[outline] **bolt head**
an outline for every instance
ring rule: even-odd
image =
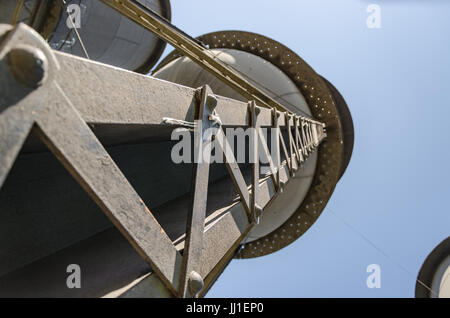
[[[48,68],[48,61],[44,53],[39,49],[29,45],[19,45],[12,49],[7,56],[9,65],[11,72],[17,81],[31,88],[36,88],[44,84],[47,78]]]
[[[189,275],[188,282],[189,290],[194,297],[197,297],[199,293],[200,293],[204,286],[204,282],[203,279],[200,274],[194,271],[192,271]]]
[[[258,225],[260,221],[260,219],[263,213],[263,209],[260,206],[256,205],[255,208],[255,223]]]
[[[208,94],[206,99],[206,103],[207,105],[210,109],[214,109],[217,105],[218,101],[216,97],[214,95]]]
[[[279,191],[280,194],[283,193],[286,186],[286,183],[284,182],[280,182]]]

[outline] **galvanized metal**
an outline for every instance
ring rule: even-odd
[[[253,154],[252,163],[252,182],[251,205],[252,208],[251,213],[251,220],[253,220],[257,225],[261,216],[262,210],[257,204],[258,197],[259,191],[260,171],[259,148],[259,131],[258,116],[260,112],[256,105],[256,101],[250,101],[249,104],[249,112],[250,116],[249,120],[252,128],[253,128],[252,132],[253,134],[250,146],[251,148],[251,154]]]
[[[0,23],[8,23],[15,24],[21,22],[31,26],[47,40],[52,48],[64,52],[84,57],[88,57],[101,62],[114,65],[141,73],[147,74],[160,58],[166,46],[165,42],[128,19],[96,0],[24,0],[20,1],[2,1],[0,5]],[[160,0],[148,1],[138,0],[144,10],[151,7],[166,20],[171,21],[171,10],[169,0]],[[75,16],[79,17],[80,26],[74,24],[72,20]],[[102,23],[97,22],[99,18],[103,19]]]
[[[250,206],[250,197],[245,180],[240,169],[238,164],[234,156],[234,153],[230,146],[226,137],[221,127],[219,127],[217,134],[215,139],[223,155],[227,169],[236,189],[240,196],[242,204],[246,212],[250,222],[251,222],[251,210],[254,210]]]
[[[212,126],[209,117],[213,112],[217,102],[211,90],[208,86],[204,86],[198,93],[199,99],[199,105],[196,114],[196,133],[194,145],[194,155],[197,160],[194,164],[193,171],[192,206],[189,212],[187,221],[186,238],[183,253],[183,257],[182,274],[180,284],[179,292],[183,297],[190,296],[196,296],[200,290],[195,291],[195,294],[191,294],[188,284],[190,283],[190,275],[197,277],[197,281],[202,279],[199,273],[200,269],[201,254],[203,245],[203,237],[206,212],[208,189],[209,177],[210,159],[211,153],[206,153],[207,157],[203,158],[204,150],[212,141],[212,135],[210,129]]]
[[[179,279],[179,268],[181,264],[181,256],[156,220],[118,168],[55,80],[55,75],[59,67],[55,56],[41,37],[33,30],[23,24],[19,24],[7,34],[0,47],[0,60],[2,60],[2,88],[12,87],[12,92],[3,91],[2,95],[17,99],[16,93],[21,84],[13,78],[5,67],[5,56],[17,47],[26,44],[35,47],[43,52],[49,61],[47,84],[30,92],[28,88],[18,90],[30,93],[23,100],[15,101],[5,98],[0,106],[3,111],[0,117],[1,132],[0,137],[0,147],[2,154],[0,161],[0,185],[2,184],[26,137],[32,126],[36,124],[42,140],[141,255],[151,266],[168,288],[174,291]]]
[[[317,148],[318,154],[318,160],[317,167],[312,184],[305,199],[295,212],[281,227],[269,234],[253,242],[246,243],[243,249],[239,251],[238,257],[244,258],[261,256],[272,253],[288,245],[297,239],[311,227],[320,215],[330,198],[341,175],[344,143],[340,117],[334,96],[325,82],[309,65],[294,52],[275,40],[253,33],[238,31],[221,31],[200,36],[197,40],[210,48],[236,49],[256,55],[273,64],[286,74],[295,84],[304,97],[311,109],[315,122],[320,128],[318,135],[320,144]],[[308,156],[314,148],[310,143],[312,138],[307,136],[304,118],[295,114],[298,121],[298,148],[303,150],[302,156]],[[156,71],[183,54],[178,51],[174,51],[165,58],[156,69]],[[284,115],[279,120],[281,126],[285,125]]]
[[[24,0],[19,0],[16,5],[13,16],[11,20],[11,24],[13,24],[17,23],[19,16],[21,10],[24,4]]]
[[[131,0],[103,0],[101,1],[153,32],[159,37],[172,45],[186,56],[213,74],[231,87],[250,100],[255,100],[261,107],[274,108],[280,111],[287,111],[284,106],[269,96],[263,91],[245,79],[241,74],[218,59],[206,48],[200,45],[193,39],[181,32],[169,22],[163,19],[151,10],[145,11],[138,2]],[[307,122],[315,122],[313,119],[305,118]]]
[[[199,103],[195,90],[135,74],[64,54],[53,52],[39,35],[24,25],[14,27],[0,26],[0,35],[4,34],[0,44],[0,77],[3,99],[0,105],[0,150],[2,154],[0,161],[0,187],[32,126],[36,126],[43,141],[151,267],[164,285],[175,296],[201,296],[205,294],[237,251],[239,246],[257,221],[264,208],[282,192],[283,186],[289,183],[295,167],[303,162],[324,141],[323,124],[297,115],[257,106],[257,98],[250,105],[218,96],[212,98],[213,93],[204,87]],[[204,211],[207,198],[207,165],[196,165],[193,202],[184,242],[173,243],[103,147],[88,125],[101,123],[161,125],[166,117],[187,121],[197,118],[208,127],[212,125],[213,108],[219,116],[223,126],[254,126],[257,132],[253,147],[261,147],[270,167],[271,176],[261,181],[259,177],[259,161],[253,165],[251,186],[247,187],[245,179],[230,150],[220,126],[217,136],[233,181],[241,199],[215,215],[206,228]],[[24,81],[22,74],[12,70],[4,57],[24,45],[30,45],[32,50],[25,50],[33,59],[41,55],[35,49],[44,54],[49,66],[42,69],[46,77],[33,76]],[[286,160],[275,166],[261,130],[263,126],[275,128]],[[326,201],[336,181],[337,172],[325,169],[327,177],[321,175],[320,184],[314,185],[314,191],[326,187],[319,195],[311,194],[307,201],[314,200]],[[290,148],[293,144],[291,117],[294,121],[298,151],[288,151],[280,128],[287,128]],[[340,134],[331,127],[326,134],[332,137],[333,156],[340,153],[335,140]],[[256,256],[246,243],[239,253],[241,257]],[[170,110],[165,107],[165,100],[169,97],[177,106]],[[280,158],[280,146],[271,152]],[[327,117],[328,123],[336,124],[334,116]],[[261,255],[269,252],[269,248],[256,251]],[[328,99],[325,89],[319,98]],[[143,285],[156,277],[142,279]],[[211,139],[201,134],[202,143]],[[214,108],[205,107],[213,99]],[[319,127],[317,137],[312,131]],[[301,121],[302,133],[297,129]],[[323,89],[319,81],[318,90]],[[272,252],[277,248],[271,244]],[[21,66],[14,62],[14,68]],[[179,252],[184,248],[183,257]],[[109,107],[102,107],[107,102]]]

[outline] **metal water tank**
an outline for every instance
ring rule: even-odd
[[[253,33],[238,31],[223,31],[207,34],[198,38],[206,46],[215,57],[235,69],[249,81],[281,104],[288,110],[306,117],[321,119],[322,114],[317,110],[326,110],[316,102],[312,103],[305,98],[306,90],[301,86],[307,85],[303,79],[307,77],[309,82],[319,82],[327,88],[328,94],[332,96],[333,105],[327,105],[337,112],[340,133],[344,150],[339,169],[339,177],[341,177],[349,163],[353,148],[353,124],[350,112],[344,99],[337,89],[327,80],[314,72],[300,57],[281,44],[269,38]],[[246,241],[247,252],[240,253],[240,257],[254,257],[269,254],[289,244],[307,230],[321,213],[328,198],[326,194],[317,196],[315,184],[324,180],[318,168],[319,156],[326,156],[323,149],[313,153],[286,188],[284,192],[266,208],[259,224],[253,228]],[[216,94],[243,101],[248,100],[187,57],[180,56],[175,50],[157,66],[152,74],[154,77],[194,88],[208,84]],[[307,202],[313,199],[319,204],[311,211],[312,218],[305,219]]]

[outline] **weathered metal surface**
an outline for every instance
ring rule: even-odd
[[[166,283],[169,288],[174,288],[178,281],[179,269],[181,257],[162,228],[111,158],[85,122],[81,118],[59,87],[55,84],[52,96],[47,102],[48,106],[39,113],[36,122],[41,132],[41,139],[88,193],[115,225]]]
[[[150,273],[134,281],[131,286],[127,286],[123,289],[109,294],[104,297],[107,298],[111,298],[115,297],[124,298],[171,298],[175,296],[169,292],[161,282],[159,278],[154,273]]]
[[[284,140],[284,138],[278,126],[277,128],[277,132],[280,143],[282,147],[281,148],[286,159],[288,168],[292,177],[293,173],[293,165],[292,161],[293,157],[290,156],[287,150],[286,144]],[[293,156],[292,152],[291,153]],[[288,129],[289,131],[289,128]]]
[[[181,256],[156,220],[126,179],[85,122],[81,117],[55,80],[54,74],[59,69],[55,57],[44,41],[29,27],[19,24],[1,42],[0,53],[3,75],[0,80],[7,83],[1,87],[16,87],[20,85],[14,78],[8,77],[9,73],[5,66],[5,57],[18,46],[29,44],[42,51],[49,61],[47,84],[36,89],[23,101],[12,101],[7,98],[2,103],[2,109],[9,107],[0,118],[1,127],[26,127],[18,132],[13,129],[2,129],[0,146],[5,159],[1,163],[1,180],[4,180],[31,126],[36,124],[42,140],[95,201],[116,226],[157,273],[169,289],[174,291],[179,279],[179,268],[181,264]],[[5,96],[10,96],[5,92]]]
[[[83,0],[22,0],[15,3],[11,1],[0,1],[0,23],[9,23],[14,24],[21,22],[31,26],[45,38],[53,49],[64,52],[88,58],[105,63],[118,66],[146,75],[159,59],[167,44],[153,34],[99,1]],[[144,10],[151,8],[169,22],[171,19],[171,10],[169,0],[137,0],[142,6]],[[74,26],[78,21],[81,26]]]
[[[34,298],[101,297],[122,289],[133,282],[144,273],[148,273],[152,268],[147,264],[117,229],[111,228],[88,238],[30,264],[0,277],[0,297],[5,298],[17,297],[22,298]],[[67,288],[67,268],[68,264],[77,264],[81,271],[81,288]],[[169,290],[165,287],[157,289],[166,291],[162,295],[170,294]],[[146,292],[151,295],[151,289]],[[164,285],[160,280],[159,285]],[[102,211],[97,211],[100,215]],[[155,273],[153,277],[158,277]]]
[[[290,157],[293,158],[295,153],[295,155],[296,161],[295,159],[294,175],[298,169],[301,164],[302,161],[300,152],[294,139],[292,133],[292,127],[293,129],[292,123],[296,121],[295,120],[294,116],[288,115],[290,114],[285,114],[286,118],[286,120],[288,123],[288,130],[287,128],[288,134],[288,140],[290,153]]]
[[[33,128],[0,192],[0,210],[4,219],[0,224],[0,276],[29,262],[46,256],[88,237],[113,225],[81,187],[41,142],[37,152],[31,146],[31,139],[39,139]],[[172,240],[176,239],[185,232],[186,210],[174,214],[170,208],[165,209],[166,203],[188,193],[190,188],[191,169],[189,165],[177,165],[171,161],[171,149],[177,143],[173,141],[145,140],[122,145],[117,134],[128,126],[120,126],[111,127],[114,133],[112,144],[102,136],[101,125],[92,129],[117,165]],[[227,173],[225,167],[215,166],[210,173],[212,183]],[[141,126],[139,132],[146,132]],[[165,171],[164,177],[161,177],[161,171]]]
[[[57,82],[85,121],[90,124],[127,125],[141,125],[162,127],[165,117],[180,119],[192,122],[194,118],[195,109],[197,102],[194,89],[160,80],[101,64],[90,62],[84,59],[58,52],[54,52],[61,69],[56,76]],[[217,101],[216,111],[220,114],[220,118],[224,126],[249,126],[249,117],[246,103],[216,95]],[[262,127],[272,126],[272,113],[270,109],[260,108],[261,112],[259,118]],[[285,127],[284,116],[279,118],[279,126]],[[167,96],[170,96],[171,107],[167,107]],[[73,81],[81,77],[84,81]]]
[[[63,6],[63,0],[21,0],[19,1],[1,1],[0,8],[0,23],[6,23],[14,25],[18,23],[24,23],[36,30],[46,40],[53,32],[59,20]]]
[[[194,158],[196,158],[193,169],[192,203],[188,214],[185,244],[183,254],[183,261],[179,292],[184,297],[188,296],[195,297],[199,291],[195,291],[193,295],[189,287],[191,276],[197,277],[200,270],[200,263],[203,244],[203,237],[207,203],[209,176],[210,162],[211,152],[205,151],[212,142],[212,135],[210,129],[213,125],[209,118],[213,112],[217,102],[211,90],[208,86],[204,86],[198,93],[199,105],[196,114],[196,130],[194,138]],[[203,155],[206,154],[206,159]]]
[[[225,266],[234,255],[239,245],[247,234],[251,226],[248,220],[243,205],[236,203],[225,209],[220,210],[208,217],[209,220],[205,229],[203,240],[203,246],[201,256],[201,268],[200,273],[205,279],[205,286],[202,290],[200,296],[205,295]],[[145,275],[129,285],[107,296],[112,297],[118,296],[123,297],[130,297],[137,296],[141,297],[156,296],[153,292],[159,290],[158,284],[155,284],[155,275],[149,276]],[[258,204],[263,206],[267,206],[276,193],[272,180],[269,178],[261,182],[259,187],[260,193]],[[282,180],[288,182],[288,170],[284,164],[280,173]],[[184,240],[178,244],[177,249],[182,250],[184,247]],[[167,293],[157,294],[160,295],[167,295]],[[146,295],[145,289],[149,289],[148,290]],[[131,291],[130,295],[127,291]]]
[[[36,90],[35,87],[30,87],[20,82],[16,77],[22,75],[21,81],[34,80],[27,77],[23,69],[30,66],[26,64],[29,59],[19,59],[20,65],[11,65],[11,59],[18,59],[10,56],[11,51],[18,48],[23,52],[29,52],[28,55],[33,55],[32,50],[40,50],[47,60],[46,81],[50,82],[54,80],[54,75],[59,67],[57,62],[47,45],[36,32],[28,32],[27,26],[21,25],[13,29],[10,26],[0,25],[0,36],[2,41],[0,44],[0,71],[2,75],[0,79],[0,111],[1,115],[0,120],[0,148],[2,151],[2,156],[0,156],[0,188],[3,183],[34,122],[36,113],[45,105],[42,99],[36,98],[43,88]]]
[[[15,7],[13,15],[11,20],[11,24],[16,24],[19,18],[20,11],[21,11],[24,4],[24,0],[20,0],[18,1],[17,2],[16,7]]]
[[[260,169],[259,146],[259,133],[258,133],[260,129],[258,121],[258,116],[260,113],[255,101],[251,101],[249,104],[249,110],[251,127],[253,128],[252,133],[253,134],[252,139],[250,142],[251,151],[250,153],[254,155],[251,159],[253,163],[252,166],[252,182],[251,205],[252,209],[251,214],[251,220],[258,224],[261,216],[262,211],[261,207],[257,205],[259,193]]]
[[[300,134],[299,127],[299,120],[298,118],[294,116],[294,122],[295,142],[295,146],[297,147],[298,151],[299,165],[300,165],[304,162],[303,151],[303,142]]]
[[[4,98],[1,105],[0,128],[9,127],[21,120],[22,129],[16,133],[13,129],[1,130],[0,149],[8,155],[0,165],[0,181],[4,180],[31,127],[35,126],[42,140],[86,191],[156,273],[166,287],[176,296],[189,296],[204,295],[229,261],[257,220],[257,214],[279,195],[291,178],[295,161],[302,161],[294,151],[288,152],[280,127],[287,126],[290,134],[290,117],[281,112],[244,103],[220,97],[214,100],[214,106],[223,125],[257,126],[257,141],[252,145],[256,148],[261,146],[271,169],[272,174],[263,181],[259,181],[259,161],[253,168],[252,186],[255,191],[251,194],[226,140],[222,138],[223,130],[219,128],[219,143],[240,198],[236,203],[217,212],[216,218],[204,229],[209,168],[207,164],[197,165],[195,170],[193,204],[190,212],[183,256],[179,253],[180,246],[175,246],[91,130],[88,125],[100,123],[160,125],[169,113],[163,102],[169,95],[176,105],[169,117],[191,121],[197,117],[207,124],[201,128],[202,143],[211,141],[209,136],[202,133],[213,124],[211,120],[212,110],[199,112],[211,99],[211,92],[203,88],[200,109],[194,90],[62,54],[53,54],[40,38],[31,43],[38,47],[49,61],[46,81],[32,88],[28,86],[20,88],[15,100]],[[4,58],[14,45],[23,44],[23,39],[34,33],[26,27],[19,25],[0,46],[2,79],[15,90],[21,85],[13,75]],[[304,141],[297,151],[304,151],[304,161],[322,139],[314,138],[312,130],[315,124],[324,127],[315,121],[296,116],[302,123],[302,134],[296,132]],[[277,145],[272,152],[278,159],[274,165],[260,126],[272,126],[276,128]],[[263,254],[277,249],[271,244],[266,251],[258,248],[256,253]],[[281,164],[279,142],[287,160]],[[57,72],[58,60],[66,73]],[[205,286],[201,291],[199,278],[204,279]],[[157,106],[149,112],[149,105],[153,103]],[[40,83],[39,75],[31,81]],[[102,107],[97,103],[108,103],[108,107]],[[290,147],[293,138],[288,134]],[[253,248],[248,254],[256,254]],[[105,79],[98,83],[99,76]],[[303,124],[309,124],[305,131]],[[11,112],[15,117],[7,117]],[[189,278],[192,283],[188,289]],[[6,90],[4,96],[10,96]],[[244,248],[240,253],[247,253]],[[120,94],[114,91],[119,88]]]
[[[220,127],[216,136],[216,140],[222,153],[225,160],[225,165],[226,165],[230,176],[240,196],[242,204],[250,220],[251,209],[250,204],[250,196],[247,187],[247,185],[237,162],[234,156],[233,152],[223,131]]]
[[[154,33],[159,37],[172,45],[181,52],[223,81],[231,87],[250,100],[255,100],[261,107],[274,108],[280,111],[287,111],[284,106],[272,98],[263,91],[245,79],[241,74],[218,59],[206,48],[201,45],[193,39],[181,32],[169,22],[164,20],[157,14],[150,10],[144,11],[136,1],[128,0],[103,0],[101,1]],[[305,121],[315,121],[305,117]]]
[[[306,100],[318,125],[322,122],[326,125],[326,139],[324,141],[325,132],[322,131],[320,140],[321,144],[318,148],[318,158],[317,169],[312,184],[305,199],[293,215],[277,230],[254,242],[245,244],[245,248],[239,252],[238,257],[244,258],[262,256],[276,251],[291,243],[307,231],[320,215],[329,200],[340,177],[341,164],[343,159],[343,133],[338,111],[336,107],[336,103],[329,88],[320,76],[302,59],[294,52],[275,40],[253,33],[238,31],[223,31],[206,34],[197,39],[210,48],[238,49],[258,56],[273,64],[286,74],[295,84]],[[179,51],[174,51],[165,58],[156,69],[160,68],[181,55]],[[299,147],[304,149],[304,155],[311,153],[311,147],[300,147],[300,140]],[[279,120],[280,127],[285,125],[285,119],[283,115]],[[267,247],[256,249],[252,248],[258,243]],[[305,142],[306,135],[302,132],[299,137]],[[300,118],[299,122],[306,122]],[[272,244],[266,244],[267,240]]]
[[[201,91],[200,105],[195,118],[197,118],[196,127],[201,134],[195,137],[194,155],[199,162],[194,165],[193,185],[193,207],[188,216],[186,238],[184,247],[182,273],[180,288],[180,295],[194,297],[201,293],[200,284],[203,288],[203,275],[209,275],[209,271],[217,270],[217,264],[208,270],[200,272],[200,264],[208,264],[209,262],[200,262],[202,255],[214,251],[215,259],[222,259],[237,247],[258,219],[256,215],[262,212],[262,208],[276,196],[277,192],[265,192],[266,198],[259,197],[259,179],[259,169],[257,175],[253,175],[253,197],[251,202],[246,182],[242,174],[222,129],[219,124],[215,138],[224,158],[230,175],[240,197],[240,204],[232,208],[239,211],[241,206],[247,216],[248,225],[242,222],[235,229],[235,235],[230,235],[234,232],[230,226],[239,219],[237,215],[227,222],[217,222],[209,233],[219,233],[213,240],[207,241],[212,245],[203,249],[203,237],[206,205],[208,190],[208,173],[211,154],[208,150],[204,159],[204,149],[209,149],[208,144],[212,142],[212,135],[208,129],[213,127],[212,119],[220,120],[215,113],[214,109],[217,104],[217,100],[212,98],[212,92],[206,85]],[[292,163],[295,159],[295,154],[289,155],[278,124],[279,112],[273,110],[273,122],[275,126],[276,140],[282,144],[286,161],[283,166],[279,158],[280,165],[276,172],[278,183],[277,189],[280,194],[281,185],[286,185],[292,175]],[[261,132],[256,117],[256,105],[252,104],[249,109],[250,121]],[[279,148],[272,150],[272,155],[280,157]],[[281,181],[281,171],[285,164],[288,168],[287,172],[283,170],[285,174]],[[272,156],[268,154],[267,145],[265,145],[266,155],[270,161]],[[224,246],[224,251],[218,248],[219,242]],[[261,143],[265,143],[264,138],[258,138]],[[259,156],[254,163],[259,166]],[[285,121],[289,126],[289,118],[286,117]],[[225,237],[230,239],[229,243],[224,245],[227,241]],[[196,288],[190,288],[193,284]]]
[[[205,277],[205,288],[199,293],[203,296],[223,270],[223,266],[227,264],[234,255],[237,248],[242,241],[246,236],[255,223],[251,220],[245,217],[247,212],[242,200],[223,211],[218,211],[219,215],[217,220],[207,226],[203,239],[203,248],[201,254],[201,268],[200,273],[201,277]],[[259,185],[257,193],[261,193],[255,199],[253,210],[257,207],[265,207],[278,195],[272,178],[268,178]],[[284,184],[289,184],[290,172],[285,161],[280,167],[279,175],[280,181]],[[294,154],[291,160],[297,160]],[[177,248],[182,249],[183,245]],[[211,218],[215,218],[212,214]]]

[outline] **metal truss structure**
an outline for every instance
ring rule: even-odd
[[[218,96],[206,85],[196,90],[51,50],[43,38],[30,28],[22,24],[16,26],[0,25],[0,188],[4,182],[28,135],[33,131],[64,166],[151,267],[155,275],[148,276],[139,284],[147,286],[147,293],[152,296],[203,297],[236,253],[248,233],[257,224],[266,207],[282,193],[284,188],[313,152],[320,150],[317,177],[303,209],[308,209],[308,201],[324,206],[329,198],[339,177],[343,145],[339,119],[330,90],[318,75],[307,69],[309,82],[295,73],[309,104],[316,104],[313,112],[322,122],[286,110],[281,104],[253,85],[240,74],[216,58],[198,41],[191,38],[157,15],[145,13],[135,1],[112,0],[104,2],[150,30],[217,77],[248,99],[248,103]],[[162,127],[167,116],[182,121],[195,121],[195,153],[215,140],[222,152],[227,169],[239,196],[239,200],[221,210],[220,217],[206,217],[206,204],[208,195],[209,161],[194,163],[192,203],[188,212],[186,234],[183,240],[174,242],[168,236],[108,153],[91,128],[94,125],[135,125]],[[225,135],[224,127],[254,127],[250,146],[253,154],[262,153],[271,173],[260,179],[260,158],[253,158],[251,169],[251,185],[248,186]],[[270,151],[262,127],[271,128],[277,136],[275,145]],[[307,215],[310,225],[318,215]],[[164,107],[168,100],[178,107]],[[249,251],[244,251],[243,257],[252,257]],[[210,133],[210,127],[216,127],[216,133]],[[297,61],[298,68],[304,65]],[[209,43],[215,43],[211,36]]]
[[[283,186],[325,137],[323,124],[279,110],[257,107],[255,100],[247,104],[215,96],[208,86],[195,90],[99,64],[51,50],[43,39],[29,27],[20,24],[15,27],[1,25],[0,58],[1,62],[0,149],[0,186],[3,182],[31,129],[36,131],[43,142],[93,199],[139,253],[149,264],[159,279],[174,296],[192,297],[204,294],[227,263],[251,228],[255,225],[265,206],[282,190]],[[193,192],[193,204],[189,216],[184,245],[175,246],[111,158],[90,128],[90,124],[108,123],[123,124],[135,123],[138,117],[141,125],[159,125],[167,115],[181,119],[186,118],[186,111],[193,108],[200,123],[202,132],[213,125],[211,118],[213,112],[219,114],[223,125],[253,126],[260,133],[253,140],[255,149],[261,146],[270,164],[271,177],[261,182],[259,178],[259,160],[253,164],[253,186],[247,186],[221,127],[215,137],[222,149],[227,167],[241,197],[240,202],[230,207],[226,214],[214,224],[204,229],[208,182],[208,163],[195,164],[195,186]],[[108,110],[99,106],[105,103],[103,97],[113,92],[117,83],[140,83],[137,87],[121,87],[121,92],[128,92],[130,96],[139,96],[131,92],[139,90],[147,102],[170,98],[172,102],[186,105],[176,114],[166,114],[156,105],[143,105],[142,100],[130,100],[125,105],[122,98],[108,98]],[[280,148],[286,159],[279,167],[273,164],[261,126],[273,127],[279,135],[276,156],[280,156]],[[199,145],[211,142],[213,135],[199,134]],[[281,132],[280,127],[287,129],[289,142],[287,147]]]

